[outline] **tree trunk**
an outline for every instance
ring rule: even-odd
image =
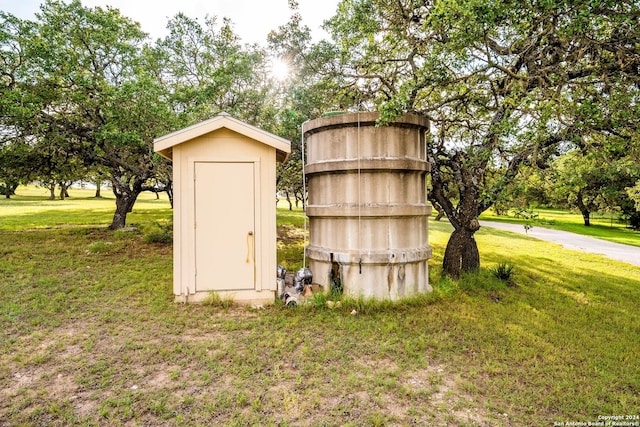
[[[116,197],[116,210],[111,224],[108,229],[114,230],[124,228],[126,224],[126,218],[128,213],[131,212],[137,198],[138,194],[129,194],[125,196]]]
[[[460,277],[461,272],[474,272],[480,269],[480,260],[479,251],[474,236],[475,233],[480,227],[477,219],[472,219],[468,227],[461,227],[454,229],[446,246],[443,262],[443,275],[456,279]]]
[[[585,204],[582,198],[582,193],[580,190],[577,195],[577,198],[576,203],[583,217],[584,225],[586,226],[590,226],[590,212],[586,205]]]
[[[60,190],[60,200],[65,200],[65,198],[69,197],[67,189],[68,187],[66,184],[61,182],[60,184],[59,182]]]
[[[141,193],[144,179],[138,178],[133,178],[133,182],[131,186],[128,183],[122,182],[121,177],[116,176],[112,178],[113,191],[116,198],[116,210],[111,224],[108,229],[115,230],[125,227],[127,214],[131,212],[139,194]]]
[[[101,180],[97,180],[95,181],[96,189],[95,198],[101,198]]]
[[[172,209],[173,207],[173,185],[172,180],[169,180],[165,187],[165,192],[166,192],[169,199],[170,205]]]
[[[51,183],[53,184],[50,184],[49,189],[50,193],[49,200],[55,200],[56,197],[55,192],[55,183]]]
[[[287,192],[285,192],[286,199],[289,205],[289,209],[291,212],[293,207],[288,190]]]
[[[480,257],[478,248],[473,233],[469,238],[464,245],[462,259],[462,272],[474,272],[480,270]]]
[[[444,217],[445,213],[443,209],[436,205],[433,205],[434,209],[436,210],[437,214],[434,219],[435,221],[439,221]]]
[[[299,207],[298,202],[299,200],[302,204],[302,208],[306,213],[306,199],[304,193],[297,193],[296,191],[296,207]]]

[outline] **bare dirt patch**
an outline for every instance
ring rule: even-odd
[[[410,393],[415,393],[425,398],[429,410],[427,414],[433,421],[438,420],[444,425],[453,425],[488,426],[495,425],[495,420],[489,421],[484,412],[484,408],[477,403],[472,397],[461,390],[461,380],[459,376],[448,371],[446,365],[430,364],[425,368],[405,373],[401,381],[402,386]]]

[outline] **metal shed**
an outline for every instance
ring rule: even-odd
[[[173,162],[174,208],[174,291],[177,301],[200,301],[213,291],[224,297],[232,297],[237,301],[249,303],[273,302],[277,287],[275,277],[276,265],[276,161],[283,162],[291,150],[289,141],[238,120],[223,112],[216,117],[154,140],[154,150]]]

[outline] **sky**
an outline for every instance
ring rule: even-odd
[[[122,14],[141,24],[142,30],[151,35],[154,40],[167,34],[165,28],[169,19],[181,11],[191,18],[202,17],[206,15],[230,18],[234,25],[234,29],[244,43],[258,43],[265,46],[268,32],[286,23],[291,15],[287,0],[82,0],[83,5],[91,7],[108,5],[120,10]],[[298,0],[299,8],[303,21],[312,31],[314,39],[318,40],[328,37],[321,27],[323,22],[335,14],[339,0]],[[10,13],[22,19],[33,19],[42,1],[38,0],[0,0],[0,10]]]

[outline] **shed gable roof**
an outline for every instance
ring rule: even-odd
[[[278,161],[284,161],[291,150],[291,146],[289,141],[285,139],[234,118],[227,113],[222,112],[213,118],[193,125],[188,127],[158,138],[154,139],[154,150],[167,159],[172,160],[172,155],[173,147],[219,129],[225,128],[272,147],[276,149],[276,157]]]

